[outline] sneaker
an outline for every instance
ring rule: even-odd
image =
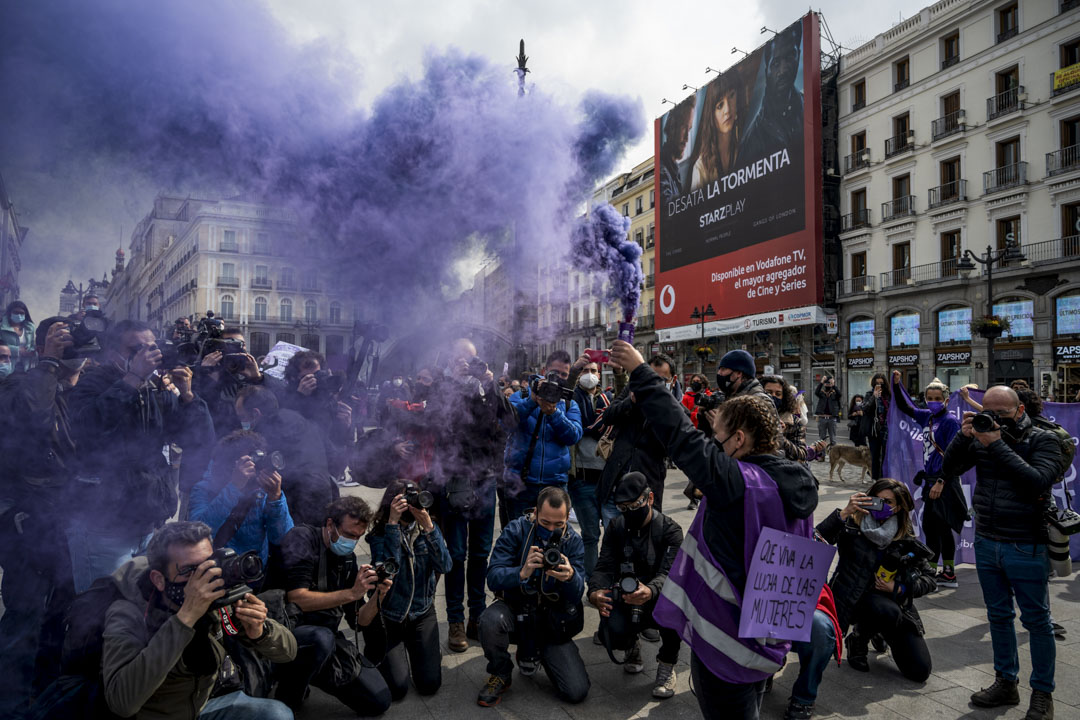
[[[360,487],[360,482],[350,479],[346,479],[338,482],[338,486],[347,488],[352,487]]]
[[[502,696],[510,687],[512,683],[511,678],[506,678],[496,675],[490,675],[485,683],[478,696],[477,701],[478,705],[486,707],[495,707],[500,701]]]
[[[1058,623],[1054,622],[1052,624],[1053,633],[1058,639],[1062,640],[1066,639],[1067,629]]]
[[[699,501],[695,499],[696,500],[691,500],[689,504],[687,509],[691,511],[696,510],[698,507]]]
[[[870,644],[879,655],[885,652],[887,648],[887,643],[880,633],[870,637]]]
[[[655,643],[660,641],[660,636],[658,630],[655,628],[646,628],[639,633],[640,637],[650,643]]]
[[[789,699],[789,704],[782,720],[810,720],[813,716],[814,704],[801,704],[793,699]]]
[[[854,629],[847,637],[845,642],[848,658],[848,665],[853,669],[862,672],[868,672],[869,668],[867,659],[868,649],[868,639],[860,635]]]
[[[976,706],[989,708],[1007,705],[1018,705],[1020,700],[1016,681],[1010,681],[1001,677],[997,677],[992,685],[973,694],[970,699],[971,703]]]
[[[478,624],[475,618],[469,618],[465,631],[466,638],[476,641],[479,641],[478,632]]]
[[[465,631],[464,623],[458,622],[449,623],[448,636],[448,648],[452,651],[458,653],[466,651],[469,646]]]
[[[626,652],[623,668],[627,674],[638,674],[642,672],[644,667],[643,660],[640,648],[640,643],[635,642],[634,646]]]
[[[653,698],[664,699],[671,698],[675,693],[677,678],[673,663],[668,663],[660,662],[657,667],[656,680],[652,692]]]
[[[1054,716],[1054,707],[1051,693],[1038,690],[1033,690],[1031,695],[1029,708],[1025,716],[1024,720],[1052,720]]]
[[[954,571],[944,568],[936,575],[936,582],[939,587],[950,588],[958,588],[958,582]]]
[[[519,650],[515,656],[515,658],[520,674],[525,677],[530,677],[536,674],[539,667],[539,663],[537,659],[527,659],[522,657]]]

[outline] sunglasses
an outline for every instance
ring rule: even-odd
[[[648,493],[645,493],[636,500],[625,503],[616,504],[617,509],[621,512],[626,512],[634,510],[644,506],[647,502],[647,497]]]

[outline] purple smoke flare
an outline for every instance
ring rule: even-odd
[[[608,280],[605,298],[607,302],[619,302],[625,319],[628,323],[636,313],[640,298],[643,275],[640,260],[642,248],[627,237],[631,222],[629,218],[622,215],[611,205],[606,203],[593,208],[588,216],[582,219],[573,234],[570,258],[577,268],[601,275]]]

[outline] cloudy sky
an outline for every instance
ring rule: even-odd
[[[682,85],[699,86],[707,81],[706,67],[724,69],[742,57],[731,48],[751,51],[769,37],[760,33],[763,25],[777,30],[795,21],[810,8],[797,0],[752,0],[722,3],[682,0],[523,1],[493,0],[418,0],[392,3],[354,0],[268,0],[271,11],[297,43],[315,43],[353,53],[362,68],[362,79],[355,88],[355,104],[366,108],[391,82],[419,74],[425,54],[454,46],[505,63],[508,75],[514,67],[519,38],[525,38],[531,73],[529,81],[571,102],[591,87],[641,99],[649,120],[663,113],[662,98],[677,100],[690,93]],[[58,292],[70,275],[78,282],[112,268],[114,251],[121,241],[126,251],[131,229],[146,213],[159,187],[82,187],[65,193],[58,203],[54,178],[6,166],[0,157],[0,166],[23,223],[32,229],[23,254],[22,289],[35,317],[55,312]],[[821,12],[834,40],[850,50],[920,10],[926,0],[825,0],[813,8]],[[652,132],[622,160],[624,170],[652,155]]]

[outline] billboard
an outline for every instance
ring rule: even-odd
[[[1002,339],[1013,338],[1028,338],[1033,337],[1033,320],[1034,310],[1032,300],[1021,300],[1008,302],[995,303],[992,308],[992,314],[1009,319],[1010,329],[1002,335]]]
[[[655,121],[656,257],[657,262],[655,319],[657,330],[689,325],[694,307],[712,303],[720,320],[819,304],[822,299],[822,205],[819,19],[813,12],[782,31],[764,45]]]
[[[849,349],[853,351],[860,350],[874,350],[874,319],[866,319],[868,320],[851,321],[849,324],[849,334],[850,342]]]
[[[1056,335],[1080,334],[1080,295],[1070,295],[1057,298],[1056,303]]]
[[[890,346],[893,347],[919,344],[919,336],[920,316],[917,314],[900,314],[894,315],[890,318]]]
[[[938,343],[963,342],[971,342],[970,326],[972,318],[972,311],[970,307],[938,311]]]

